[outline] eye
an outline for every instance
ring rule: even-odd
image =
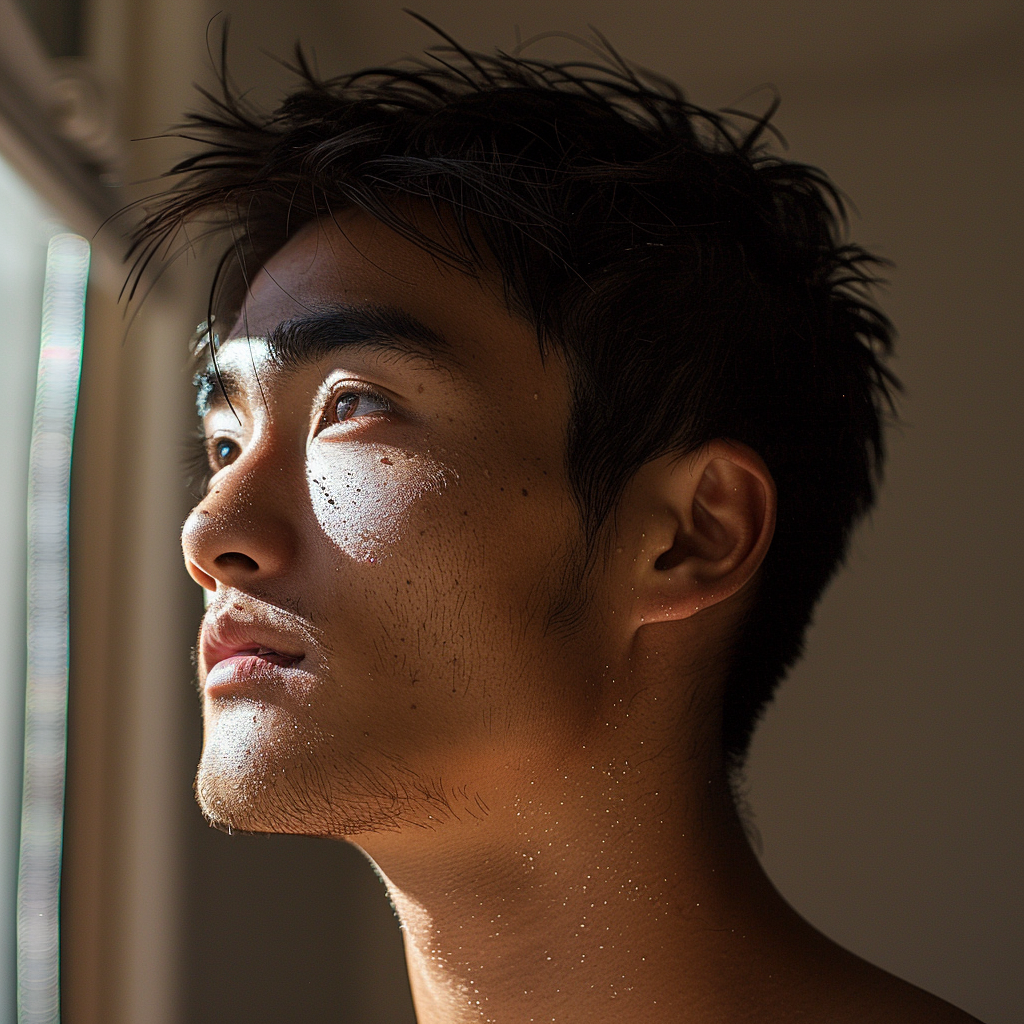
[[[390,411],[391,405],[384,397],[373,392],[355,390],[347,388],[334,394],[329,401],[323,419],[323,425],[340,423],[377,413]]]
[[[227,437],[221,436],[217,437],[207,438],[206,443],[207,456],[211,470],[215,473],[235,461],[240,453],[240,448],[237,442]]]
[[[222,439],[214,442],[214,454],[218,463],[225,464],[233,460],[234,454],[237,446],[232,442]]]

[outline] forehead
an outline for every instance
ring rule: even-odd
[[[484,271],[475,277],[443,264],[424,250],[361,211],[349,211],[308,224],[268,261],[253,278],[239,316],[227,339],[268,337],[279,325],[340,303],[356,307],[386,307],[406,314],[442,340],[449,359],[485,374],[502,372],[517,365],[525,372],[542,368],[535,329],[508,310],[497,274]]]

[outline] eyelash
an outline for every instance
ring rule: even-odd
[[[207,437],[201,425],[189,443],[183,459],[187,486],[194,499],[200,501],[208,491],[210,480],[220,467],[215,465],[214,457],[215,447],[227,441],[237,446],[237,442],[222,436]]]

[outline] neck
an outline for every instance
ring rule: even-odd
[[[412,988],[419,1024],[552,1021],[598,1023],[607,1020],[680,1021],[694,1019],[694,1008],[707,1005],[715,985],[728,992],[727,964],[750,963],[753,935],[772,932],[771,920],[785,915],[785,906],[759,868],[738,821],[719,757],[700,754],[714,745],[689,742],[654,751],[650,742],[604,744],[593,734],[571,754],[539,770],[509,767],[487,792],[488,816],[446,823],[435,831],[364,836],[359,841],[384,875],[403,928]]]

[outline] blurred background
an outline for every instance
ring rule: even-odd
[[[1024,1021],[1022,690],[1022,408],[1022,139],[1024,8],[1015,0],[819,3],[814,0],[632,0],[419,1],[415,8],[473,48],[509,47],[540,32],[604,32],[626,57],[676,79],[697,103],[763,109],[774,85],[784,100],[777,120],[795,158],[823,166],[854,201],[853,236],[895,262],[884,304],[902,332],[896,369],[907,385],[902,425],[891,433],[888,478],[878,510],[856,536],[848,565],[822,602],[805,656],[756,736],[747,789],[763,862],[783,893],[813,923],[866,958],[996,1024]],[[380,885],[360,855],[344,844],[289,838],[229,837],[206,827],[190,796],[201,733],[189,654],[202,604],[181,566],[177,535],[188,505],[180,466],[191,415],[185,345],[203,310],[204,264],[187,259],[162,278],[130,325],[120,304],[124,219],[98,230],[110,213],[141,197],[182,148],[178,142],[150,140],[196,103],[193,84],[213,81],[209,46],[230,14],[233,75],[257,99],[272,103],[288,86],[288,74],[273,60],[303,39],[325,74],[402,57],[436,41],[391,0],[0,0],[0,349],[5,387],[0,422],[0,1022],[14,1021],[14,905],[24,688],[25,482],[46,239],[62,224],[95,242],[73,471],[71,705],[62,920],[63,1019],[68,1024],[327,1024],[410,1024],[411,1012],[397,926]],[[549,39],[537,53],[566,53],[566,43]]]

